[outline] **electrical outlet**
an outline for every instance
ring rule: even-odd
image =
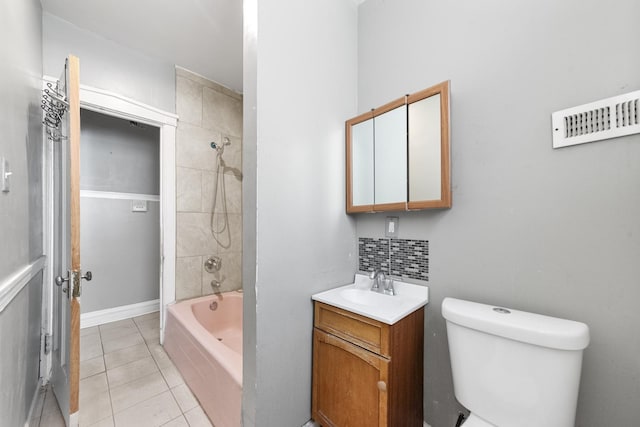
[[[386,217],[385,226],[385,237],[398,237],[399,225],[399,217]]]
[[[147,202],[146,200],[134,200],[131,202],[132,212],[146,212],[148,211],[148,207]]]

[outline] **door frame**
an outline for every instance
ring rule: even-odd
[[[164,341],[164,330],[167,306],[175,301],[176,219],[176,132],[178,116],[112,92],[80,84],[80,107],[92,111],[127,120],[135,121],[160,128],[160,160],[160,255],[160,343]],[[44,136],[45,147],[44,176],[45,176],[44,207],[45,228],[44,233],[46,256],[49,261],[54,249],[53,234],[53,197],[52,190],[53,168],[53,151],[51,143]],[[48,260],[45,270],[45,280],[50,284],[43,289],[43,333],[51,335],[53,327],[53,292],[55,272]],[[41,357],[41,372],[45,380],[49,381],[52,365],[51,353],[45,354],[43,349]],[[43,76],[43,88],[49,82],[57,82],[56,78]]]

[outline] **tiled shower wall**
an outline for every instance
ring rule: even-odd
[[[400,277],[416,279],[428,281],[429,271],[429,242],[425,240],[370,238],[359,238],[359,270],[363,272],[369,272],[379,269],[386,274],[396,277]]]
[[[176,110],[179,117],[177,132],[176,161],[177,197],[177,228],[176,299],[180,300],[210,294],[214,291],[210,284],[213,279],[220,281],[222,291],[241,289],[242,229],[242,160],[242,96],[213,82],[180,68],[176,68]],[[216,151],[210,147],[211,142],[223,143],[225,136],[232,144],[226,147],[222,156],[224,163],[220,168],[219,179],[224,180],[228,216],[229,234],[225,232],[219,235],[220,245],[212,235],[211,226],[216,163]],[[224,223],[222,191],[219,186],[216,208],[213,218],[214,228],[221,229]],[[212,254],[222,258],[222,269],[217,273],[212,274],[204,271],[204,263]]]

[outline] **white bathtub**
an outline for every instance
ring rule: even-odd
[[[214,425],[218,427],[241,427],[242,375],[242,293],[234,291],[216,295],[207,296],[177,303],[169,307],[166,324],[164,347]],[[214,311],[209,307],[212,303],[216,306]]]

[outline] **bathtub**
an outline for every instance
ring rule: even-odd
[[[195,395],[212,422],[217,427],[241,427],[242,375],[242,293],[234,291],[216,295],[211,295],[180,302],[168,307],[165,333],[164,348],[182,375],[185,381]],[[211,309],[212,304],[215,310]]]

